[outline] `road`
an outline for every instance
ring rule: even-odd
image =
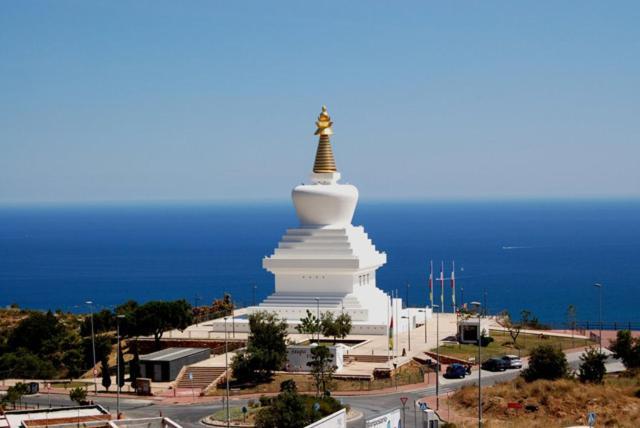
[[[200,428],[204,426],[199,420],[223,407],[220,402],[204,404],[184,404],[180,405],[168,404],[153,400],[122,398],[120,402],[120,409],[129,417],[150,417],[162,415],[171,418],[186,428]],[[435,395],[435,384],[427,387],[410,392],[395,392],[376,395],[358,396],[335,396],[343,402],[360,411],[364,414],[364,418],[349,424],[349,428],[357,428],[364,427],[364,420],[387,410],[401,406],[400,397],[407,397],[407,422],[404,426],[408,428],[414,427],[413,402],[423,397]],[[53,394],[49,396],[45,394],[39,394],[26,397],[22,401],[28,404],[36,404],[47,407],[50,401],[52,406],[69,405],[73,404],[67,396]],[[439,392],[442,397],[466,385],[477,385],[477,370],[465,379],[450,380],[441,378]],[[504,372],[495,373],[482,370],[482,385],[486,386],[516,378],[520,374],[520,370],[511,370]],[[116,405],[116,399],[111,397],[101,397],[93,401],[115,413]],[[577,369],[581,352],[567,353],[567,359],[572,369]],[[620,362],[610,357],[607,361],[607,371],[617,371],[623,369]],[[239,406],[246,405],[247,399],[231,399],[231,406]],[[443,410],[441,406],[441,415],[446,416]]]

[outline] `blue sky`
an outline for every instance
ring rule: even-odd
[[[334,150],[344,181],[358,185],[362,199],[450,199],[640,197],[640,3],[636,2],[385,2],[59,1],[24,1],[0,2],[0,202],[201,200],[207,201],[288,199],[290,188],[308,177],[315,153],[314,121],[324,103],[334,119]]]

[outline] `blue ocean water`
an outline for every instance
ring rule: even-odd
[[[360,203],[353,224],[362,224],[377,247],[388,254],[388,263],[378,271],[378,286],[386,290],[398,289],[404,298],[408,284],[411,305],[425,304],[429,258],[436,265],[445,260],[447,277],[455,258],[459,301],[464,287],[464,301],[485,300],[490,312],[531,310],[545,322],[563,322],[568,304],[576,305],[579,320],[597,320],[598,297],[594,282],[603,283],[604,319],[612,322],[640,321],[640,201],[590,202],[525,202],[405,203]],[[259,205],[125,205],[0,207],[0,306],[15,303],[25,307],[82,311],[82,302],[91,299],[100,307],[111,307],[128,299],[142,300],[184,298],[193,302],[196,296],[208,302],[228,291],[242,304],[251,304],[254,283],[258,301],[273,291],[273,277],[260,266],[262,257],[272,252],[286,228],[297,224],[292,205],[286,203]],[[447,286],[445,301],[448,308],[452,297]]]

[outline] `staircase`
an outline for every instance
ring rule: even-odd
[[[214,382],[216,382],[225,372],[225,367],[187,366],[182,369],[180,377],[176,381],[176,388],[193,388],[204,389]],[[191,373],[193,378],[191,381],[189,378],[189,373]]]

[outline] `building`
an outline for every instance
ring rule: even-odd
[[[375,247],[362,226],[352,226],[352,220],[358,201],[358,189],[353,185],[339,183],[341,176],[337,169],[330,140],[333,130],[333,123],[324,105],[317,121],[315,135],[320,136],[309,184],[297,185],[292,192],[293,202],[299,222],[298,226],[287,230],[274,252],[263,259],[263,267],[275,276],[275,292],[258,305],[247,309],[248,315],[257,311],[274,312],[288,323],[291,333],[308,310],[317,315],[329,311],[335,314],[345,313],[351,316],[352,324],[352,334],[371,335],[387,335],[391,317],[396,313],[396,318],[405,315],[400,299],[394,299],[377,287],[376,272],[387,260],[386,254]],[[234,320],[236,331],[248,331],[247,317],[238,317]],[[213,331],[222,331],[224,327],[222,320],[212,322]],[[406,323],[396,323],[396,329],[405,330]],[[431,310],[425,308],[430,319]]]
[[[140,356],[140,377],[144,378],[148,378],[156,382],[169,382],[175,380],[183,366],[191,364],[208,359],[211,351],[207,348],[175,348],[167,348],[153,353]]]
[[[88,406],[80,406],[56,408],[43,408],[35,410],[17,410],[5,412],[4,417],[0,416],[0,427],[7,428],[61,427],[80,426],[86,427],[106,427],[111,419],[110,413],[100,405],[90,405]]]

